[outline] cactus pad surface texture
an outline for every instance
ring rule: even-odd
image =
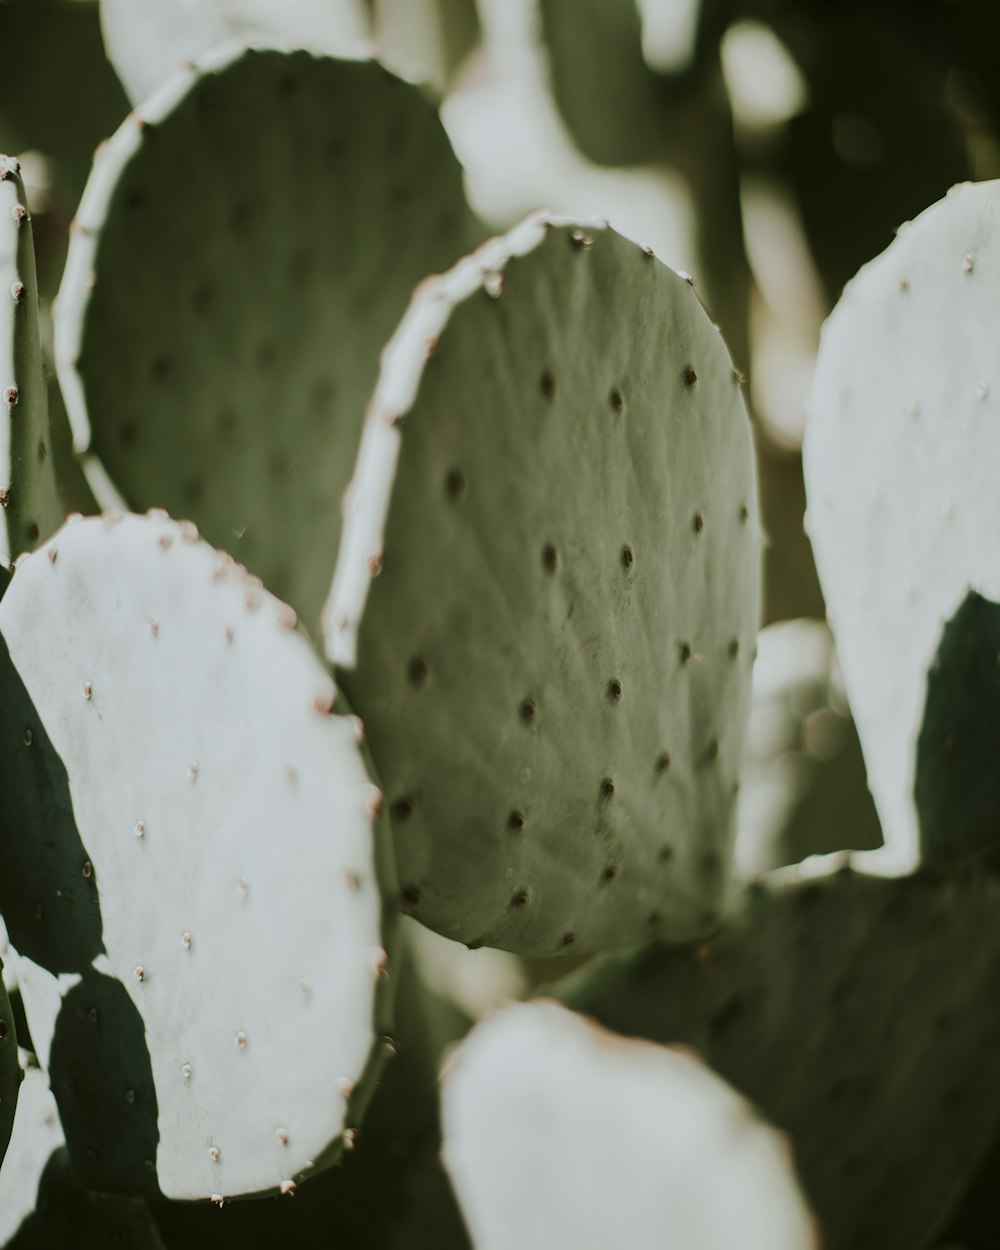
[[[814,1224],[799,1188],[787,1143],[746,1101],[690,1053],[618,1037],[549,1000],[509,1006],[479,1024],[446,1064],[442,1085],[444,1156],[477,1250],[548,1250],[552,1247],[586,1247],[590,1250],[660,1250],[667,1246],[695,1250],[814,1250]]]
[[[0,546],[0,559],[6,564],[50,535],[62,520],[50,450],[47,397],[38,320],[38,295],[30,213],[17,160],[0,155],[0,418]]]
[[[674,948],[656,947],[587,966],[559,984],[558,998],[622,1034],[693,1046],[712,1067],[790,1136],[805,1193],[819,1219],[824,1250],[912,1250],[932,1243],[991,1142],[1000,1103],[1000,1008],[995,991],[1000,955],[1000,881],[974,860],[942,874],[926,873],[891,881],[846,870],[802,881],[789,869],[744,890],[718,934],[706,943]]]
[[[601,225],[554,223],[539,216],[474,253],[447,275],[423,284],[387,349],[345,506],[344,535],[325,615],[327,652],[366,730],[390,802],[403,906],[449,938],[532,954],[577,954],[660,938],[684,939],[712,930],[728,866],[758,610],[759,544],[753,450],[742,395],[722,339],[687,282],[642,248]]]
[[[1000,312],[1000,183],[962,184],[900,231],[896,241],[849,284],[823,331],[803,451],[808,503],[807,525],[886,843],[876,862],[888,871],[909,871],[918,860],[948,860],[997,840],[1000,795],[987,803],[993,817],[983,821],[983,796],[967,804],[958,785],[948,822],[922,820],[918,810],[941,811],[932,788],[972,774],[995,777],[996,737],[967,734],[957,743],[943,721],[934,733],[922,734],[927,714],[936,719],[941,709],[929,706],[931,674],[938,666],[947,628],[973,593],[995,604],[1000,600],[1000,494],[996,485],[1000,449],[1000,389],[995,330]],[[971,723],[986,693],[977,672],[995,651],[993,615],[974,611],[961,614],[962,627],[947,638],[948,716],[953,722],[963,703]],[[942,759],[923,783],[919,773],[936,749]]]
[[[91,480],[103,505],[120,499],[135,510],[157,505],[195,521],[211,543],[231,552],[315,628],[340,530],[340,501],[354,461],[365,404],[377,376],[378,358],[418,279],[452,264],[473,243],[459,166],[432,105],[417,90],[372,62],[225,44],[166,82],[129,118],[100,152],[79,209],[57,310],[55,337],[57,366],[77,449],[90,454]]]
[[[385,822],[359,749],[357,720],[333,714],[334,684],[295,625],[295,615],[234,563],[200,540],[194,528],[159,515],[73,519],[43,548],[20,562],[0,607],[4,675],[0,697],[0,771],[14,793],[0,817],[0,847],[5,867],[0,897],[38,1058],[50,1072],[74,1173],[93,1189],[194,1199],[271,1190],[335,1158],[361,1110],[381,1061],[390,978],[380,880]]]

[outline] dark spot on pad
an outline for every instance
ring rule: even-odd
[[[609,865],[602,871],[602,880],[608,882],[613,880],[617,875],[617,867],[613,865]]]
[[[610,401],[612,408],[619,412],[623,411],[624,407],[624,399],[621,392],[617,388],[613,388],[610,393]]]
[[[693,367],[689,366],[683,371],[682,379],[685,385],[692,386],[697,382],[698,376]]]
[[[526,891],[520,890],[513,895],[511,899],[511,906],[517,908],[522,908],[528,904],[528,895]]]
[[[453,501],[458,501],[464,497],[466,490],[466,482],[464,477],[460,471],[456,469],[452,469],[448,473],[445,480],[445,488],[447,496]]]
[[[631,568],[634,563],[634,556],[632,550],[628,545],[622,548],[622,563],[627,568]]]
[[[623,692],[621,683],[616,679],[612,679],[608,685],[608,696],[614,701],[620,700]]]
[[[426,680],[429,674],[429,668],[427,662],[421,657],[417,656],[412,658],[408,667],[408,677],[411,684],[418,686],[422,685]]]
[[[673,859],[674,855],[674,850],[672,846],[666,845],[660,849],[659,856],[659,860],[662,862],[667,862]]]
[[[688,664],[692,657],[692,650],[690,644],[686,642],[682,642],[679,647],[680,661],[682,665]]]
[[[552,398],[556,391],[556,380],[551,372],[546,371],[541,375],[540,384],[542,392],[547,398]]]
[[[657,758],[657,769],[661,772],[665,772],[669,770],[671,763],[671,758],[669,752],[664,752]]]
[[[542,559],[543,564],[546,569],[551,572],[555,571],[558,565],[558,554],[554,545],[550,543],[543,548]]]
[[[409,887],[403,891],[402,898],[407,905],[412,907],[418,905],[421,900],[421,892],[417,889],[413,887]]]
[[[390,811],[390,818],[396,821],[402,821],[407,819],[412,816],[414,808],[412,800],[408,798],[401,798],[392,804]]]
[[[519,712],[521,719],[526,723],[532,723],[535,719],[537,715],[537,709],[535,703],[529,699],[524,699],[520,705]]]
[[[576,939],[576,935],[572,932],[567,932],[562,936],[560,944],[563,948],[569,946],[575,943]]]
[[[135,443],[138,436],[138,425],[133,421],[125,421],[119,428],[119,438],[122,444],[126,446],[130,446]]]
[[[702,514],[699,512],[695,512],[693,519],[693,528],[696,533],[701,533],[704,527],[704,520]]]
[[[613,780],[607,777],[601,784],[601,793],[603,797],[608,798],[612,797],[615,792],[615,786]]]
[[[740,523],[745,523],[749,517],[749,510],[745,504],[740,506],[739,515]]]
[[[510,813],[507,824],[509,829],[516,831],[520,831],[524,827],[525,821],[523,814],[515,810]]]

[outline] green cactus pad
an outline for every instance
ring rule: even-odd
[[[1000,494],[996,487],[996,466],[1000,452],[1000,384],[995,327],[1000,315],[1000,182],[961,185],[901,231],[894,243],[855,277],[823,330],[803,453],[808,500],[808,527],[886,845],[878,860],[888,871],[908,871],[919,859],[947,858],[981,844],[952,827],[944,845],[920,829],[914,791],[918,783],[918,742],[928,694],[928,679],[946,628],[972,589],[992,601],[1000,600]],[[998,742],[980,744],[984,768],[994,769]]]
[[[390,979],[379,875],[386,871],[379,797],[361,759],[356,719],[331,715],[334,687],[285,606],[263,592],[255,578],[199,540],[193,526],[152,515],[77,519],[19,565],[0,607],[4,673],[0,689],[0,772],[11,795],[0,815],[0,897],[38,1057],[51,1075],[74,1172],[90,1188],[191,1198],[269,1190],[335,1158],[368,1093],[380,1061]]]
[[[0,412],[5,418],[0,427],[0,558],[6,565],[52,533],[62,520],[51,456],[46,391],[38,322],[38,297],[30,215],[17,161],[0,155]]]
[[[193,518],[212,543],[231,552],[315,627],[340,529],[340,500],[354,461],[365,405],[377,375],[379,353],[419,279],[450,264],[470,246],[470,216],[464,200],[461,170],[430,102],[376,64],[260,49],[218,49],[162,86],[103,148],[81,204],[56,316],[56,362],[78,450],[90,453],[131,507],[163,506],[173,515]],[[110,496],[95,468],[95,489],[105,505]]]
[[[709,1064],[790,1135],[803,1185],[819,1217],[825,1250],[913,1250],[941,1226],[991,1140],[1000,1104],[1000,1004],[995,991],[1000,962],[1000,881],[980,863],[970,863],[945,874],[887,880],[846,871],[798,883],[787,874],[749,888],[719,933],[703,945],[672,949],[657,947],[590,966],[561,984],[559,998],[623,1034],[695,1046]]]
[[[549,1250],[553,1247],[586,1247],[590,1250],[671,1246],[692,1250],[812,1250],[816,1243],[812,1220],[798,1187],[787,1143],[738,1095],[691,1054],[612,1035],[553,1002],[511,1005],[479,1024],[447,1063],[442,1082],[444,1157],[476,1246],[496,1250]]]
[[[574,954],[626,945],[656,935],[680,940],[712,929],[726,876],[758,611],[759,544],[753,455],[743,401],[723,341],[688,284],[646,251],[602,226],[555,225],[537,217],[478,251],[444,277],[423,284],[388,348],[345,506],[344,536],[325,616],[328,656],[342,668],[342,686],[365,725],[391,806],[403,903],[420,921],[454,939],[531,954]]]
[[[844,695],[829,628],[818,620],[797,619],[774,623],[758,633],[745,767],[742,775],[735,861],[737,875],[745,880],[781,866],[798,863],[810,856],[846,850],[869,850],[882,846],[881,831],[867,786],[863,758]]]
[[[36,1066],[25,1069],[12,1139],[11,1160],[0,1174],[0,1243],[8,1250],[51,1250],[55,1247],[72,1247],[76,1250],[105,1250],[108,1245],[130,1250],[164,1250],[147,1205],[143,1201],[95,1194],[82,1187],[72,1176],[63,1142],[56,1105],[44,1075]]]

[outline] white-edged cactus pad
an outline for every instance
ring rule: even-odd
[[[47,398],[38,317],[38,294],[30,212],[18,161],[0,155],[0,561],[4,566],[51,534],[63,518],[51,459]]]
[[[444,1072],[442,1098],[444,1157],[477,1250],[551,1250],[555,1247],[619,1250],[811,1250],[818,1245],[812,1221],[795,1177],[791,1151],[785,1138],[761,1120],[748,1102],[701,1062],[694,1052],[624,1039],[549,1001],[510,1006],[479,1024],[451,1058]]]
[[[808,528],[886,845],[867,859],[867,867],[889,872],[908,872],[919,859],[920,833],[915,797],[918,746],[928,693],[928,681],[945,629],[973,590],[993,601],[1000,598],[1000,491],[997,486],[1000,457],[1000,357],[996,351],[1000,313],[1000,183],[962,184],[900,231],[894,243],[851,282],[823,330],[804,446]],[[994,768],[996,741],[983,758],[987,769]]]
[[[573,954],[708,933],[715,925],[728,866],[759,603],[759,542],[753,448],[739,385],[723,340],[686,280],[605,225],[558,222],[535,216],[420,287],[386,351],[345,505],[342,541],[325,616],[327,650],[354,710],[362,717],[390,804],[404,907],[422,922],[451,938],[528,954]]]
[[[41,550],[20,562],[0,608],[3,662],[0,770],[21,780],[0,821],[5,921],[22,966],[24,1001],[39,1054],[48,1057],[74,1171],[89,1185],[183,1199],[270,1190],[335,1157],[377,1067],[388,977],[380,883],[379,793],[365,771],[355,718],[331,714],[335,687],[287,609],[235,563],[200,540],[193,526],[152,514],[72,520]]]
[[[75,441],[101,506],[158,507],[193,520],[209,542],[233,554],[316,629],[340,535],[341,498],[353,467],[366,406],[378,374],[379,353],[403,313],[416,282],[455,263],[479,235],[465,201],[461,170],[433,105],[421,91],[373,61],[227,42],[169,77],[100,149],[77,213],[55,315],[55,361]]]

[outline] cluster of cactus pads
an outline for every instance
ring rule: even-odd
[[[58,387],[95,506],[66,518],[64,463],[53,453],[30,207],[16,159],[0,158],[0,577],[0,912],[6,932],[0,1014],[0,1239],[5,1246],[241,1246],[758,1250],[929,1247],[990,1154],[1000,1117],[1000,883],[992,853],[1000,831],[1000,601],[995,321],[1000,311],[1000,186],[967,184],[930,209],[850,285],[823,335],[806,440],[809,523],[844,679],[825,625],[774,625],[758,637],[762,548],[755,455],[740,373],[692,281],[603,222],[537,216],[486,242],[433,102],[373,59],[270,45],[256,37],[203,50],[141,100],[97,155],[75,218],[51,328]],[[473,1024],[422,980],[414,922],[466,946],[546,959],[547,990]],[[841,806],[868,772],[876,807]],[[108,29],[128,36],[129,5],[107,5]],[[219,0],[211,18],[222,33],[243,28]]]

